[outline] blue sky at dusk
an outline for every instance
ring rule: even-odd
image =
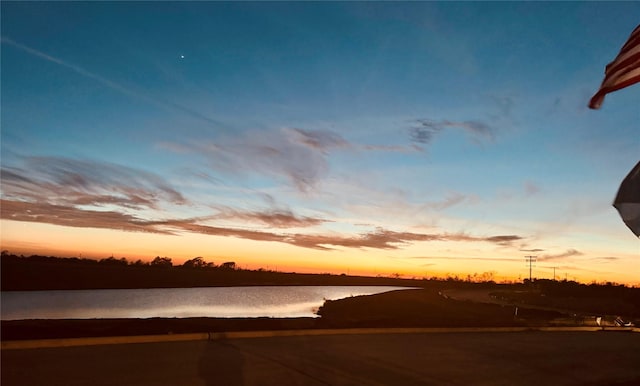
[[[104,257],[111,255],[150,259],[157,255],[173,257],[175,264],[198,255],[216,263],[231,260],[250,268],[267,267],[298,271],[423,276],[493,272],[497,279],[529,275],[523,256],[537,254],[536,276],[550,278],[555,266],[557,274],[585,281],[606,280],[637,284],[640,242],[624,225],[611,204],[621,180],[640,159],[640,85],[609,94],[600,110],[589,110],[586,105],[601,83],[605,68],[640,21],[640,2],[493,3],[441,2],[382,3],[198,2],[2,2],[1,90],[2,248],[17,252]]]

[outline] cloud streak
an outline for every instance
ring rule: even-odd
[[[164,202],[180,205],[188,203],[186,198],[162,178],[155,174],[117,164],[60,157],[25,157],[23,165],[16,167],[5,167],[0,170],[2,181],[2,193],[5,198],[67,206],[99,206],[114,205],[132,209],[157,208]]]
[[[191,153],[200,154],[208,160],[210,167],[217,171],[234,175],[247,175],[256,174],[287,182],[301,192],[310,192],[316,190],[323,179],[327,177],[330,171],[329,156],[333,151],[374,151],[414,153],[420,150],[414,146],[407,147],[389,145],[385,146],[363,145],[353,144],[337,133],[329,130],[306,130],[298,128],[283,128],[275,130],[257,130],[249,131],[237,136],[226,136],[213,141],[197,143],[159,143],[160,147],[180,154]]]
[[[467,121],[454,121],[446,120],[436,121],[428,119],[419,119],[414,122],[415,125],[409,129],[409,136],[413,143],[424,145],[430,145],[440,132],[451,129],[458,129],[467,133],[470,137],[476,141],[486,140],[490,141],[494,139],[494,134],[495,130],[490,126],[484,122],[471,120]]]
[[[237,178],[258,176],[262,178],[268,178],[292,186],[299,192],[306,193],[318,191],[331,172],[330,157],[339,151],[357,157],[370,152],[413,154],[423,153],[424,149],[416,143],[406,144],[369,144],[353,143],[336,131],[320,129],[313,130],[294,127],[280,127],[260,130],[256,129],[220,136],[214,140],[162,142],[157,143],[156,147],[178,154],[196,154],[207,160],[210,168],[216,172]],[[455,122],[445,121],[443,125],[456,125]],[[463,123],[470,125],[475,127],[473,123]]]
[[[4,200],[0,200],[0,215],[2,219],[27,222],[33,222],[72,227],[85,228],[98,228],[119,230],[137,232],[167,234],[173,234],[175,233],[160,228],[150,222],[142,220],[134,216],[113,211],[82,210],[71,206],[56,205],[47,203],[36,203]]]
[[[71,206],[3,200],[0,203],[2,205],[0,214],[2,219],[18,221],[35,222],[74,227],[88,227],[175,235],[185,232],[224,237],[233,237],[257,241],[280,242],[304,248],[329,251],[337,247],[383,249],[388,250],[399,249],[416,242],[487,242],[501,245],[523,239],[515,235],[500,235],[485,237],[470,236],[465,234],[426,234],[407,232],[398,232],[379,228],[374,231],[353,236],[291,233],[284,233],[225,227],[203,224],[203,218],[181,219],[173,219],[157,221],[144,220],[132,215],[111,211],[84,210]]]
[[[255,173],[287,181],[302,192],[307,192],[316,188],[320,180],[327,176],[329,169],[327,155],[331,150],[345,148],[349,146],[347,141],[337,134],[326,131],[308,131],[297,129],[279,129],[281,130],[253,131],[245,133],[240,137],[231,137],[222,138],[217,141],[203,144],[183,145],[204,156],[209,160],[211,167],[219,171],[234,174],[244,174]]]
[[[454,242],[489,242],[502,245],[508,240],[513,241],[522,239],[522,237],[513,235],[484,237],[476,237],[463,234],[450,234],[446,233],[436,234],[427,234],[407,232],[397,232],[378,228],[376,231],[359,235],[360,236],[347,237],[316,235],[298,235],[295,239],[295,245],[311,248],[326,249],[330,246],[334,246],[354,248],[393,249],[399,249],[415,242],[445,241]]]
[[[565,252],[556,254],[547,254],[539,256],[539,260],[547,261],[562,260],[572,257],[576,256],[580,256],[584,254],[583,253],[575,249],[567,249]]]
[[[230,208],[219,208],[219,213],[210,217],[211,219],[240,220],[250,222],[257,222],[265,225],[271,228],[278,228],[282,229],[291,228],[303,228],[317,226],[330,221],[323,219],[297,215],[289,209],[273,209],[265,211],[242,211]]]
[[[429,203],[425,204],[426,207],[437,210],[443,210],[454,206],[462,203],[465,201],[471,200],[469,196],[458,192],[449,192],[443,200]]]
[[[351,147],[351,144],[338,134],[327,130],[313,131],[294,128],[289,130],[293,142],[299,143],[313,149],[316,149],[323,152],[330,150],[332,148],[346,148]]]
[[[620,259],[619,257],[611,256],[602,256],[600,257],[594,257],[590,259],[592,260],[603,261],[605,262],[621,260]]]
[[[390,250],[402,248],[416,242],[442,241],[479,242],[489,242],[503,245],[505,239],[514,240],[521,240],[521,237],[513,235],[504,236],[476,237],[459,234],[423,234],[407,232],[397,232],[379,228],[376,231],[353,236],[311,234],[282,234],[267,232],[218,227],[191,223],[187,221],[168,221],[160,224],[191,232],[222,236],[230,236],[262,241],[275,241],[285,243],[304,248],[323,250],[331,250],[337,247],[383,249]]]

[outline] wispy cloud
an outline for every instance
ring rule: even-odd
[[[351,146],[351,144],[338,134],[334,132],[326,130],[319,130],[313,131],[294,128],[289,130],[289,132],[293,141],[321,151],[327,151],[333,148],[347,148]]]
[[[305,192],[313,190],[322,179],[328,174],[329,168],[327,154],[334,149],[347,147],[349,143],[337,134],[323,131],[306,131],[298,129],[281,129],[279,130],[257,130],[246,132],[239,136],[221,138],[215,142],[183,144],[170,146],[181,152],[189,151],[201,154],[209,160],[209,165],[214,169],[221,172],[244,175],[257,174],[283,180],[290,183],[300,191]]]
[[[361,148],[368,151],[378,151],[400,153],[405,154],[420,153],[424,151],[420,146],[414,144],[414,145],[405,146],[403,145],[362,145]]]
[[[411,140],[416,143],[423,144],[430,144],[434,138],[436,134],[443,130],[443,127],[434,122],[426,120],[419,120],[416,122],[418,125],[410,128],[409,133]]]
[[[444,120],[436,121],[428,119],[419,119],[413,122],[414,124],[409,130],[410,139],[415,143],[425,145],[430,144],[440,132],[449,129],[457,129],[462,130],[468,134],[474,141],[490,140],[494,139],[495,129],[485,122],[473,120],[463,121],[456,121]]]
[[[114,205],[135,209],[150,208],[155,209],[162,203],[183,204],[187,202],[186,198],[162,178],[156,174],[112,163],[57,157],[24,157],[20,166],[4,167],[0,170],[2,181],[2,194],[4,198],[36,202],[44,202],[55,205],[72,206],[97,206]]]
[[[251,222],[257,222],[272,228],[300,228],[316,226],[329,221],[329,220],[305,216],[299,216],[289,209],[273,209],[262,211],[242,211],[235,209],[223,207],[225,208],[218,208],[219,213],[209,217],[212,219],[239,220]]]
[[[531,181],[525,181],[524,184],[524,191],[526,196],[532,196],[538,194],[541,190],[539,186],[533,182]]]
[[[154,223],[140,219],[134,216],[113,211],[82,210],[72,206],[57,205],[46,203],[37,203],[5,200],[1,199],[0,215],[2,219],[27,222],[34,222],[71,227],[88,228],[100,228],[139,232],[167,234],[174,234],[172,232],[157,226]]]
[[[229,237],[233,237],[257,241],[268,241],[283,242],[285,236],[276,233],[242,229],[221,227],[199,224],[189,219],[185,220],[172,220],[157,222],[155,225],[171,228],[177,231],[183,231],[214,236]]]
[[[448,208],[459,204],[467,200],[469,200],[469,196],[458,192],[449,192],[443,200],[426,204],[425,205],[430,208],[438,210],[443,210]]]
[[[505,240],[521,240],[522,237],[513,235],[484,237],[476,237],[463,234],[450,234],[446,233],[434,234],[429,234],[406,232],[399,232],[378,228],[376,231],[359,235],[350,237],[338,236],[314,235],[297,235],[295,238],[295,245],[315,248],[326,249],[326,246],[337,246],[355,248],[398,249],[409,245],[414,242],[444,241],[465,242],[489,242],[498,244],[502,244],[506,242]]]
[[[492,242],[502,246],[510,246],[513,242],[522,240],[522,237],[514,235],[502,235],[500,236],[493,236],[485,238],[485,241]]]
[[[602,256],[600,257],[594,257],[590,259],[593,260],[602,261],[606,262],[611,261],[616,261],[621,259],[619,257],[609,256]]]
[[[521,240],[522,237],[514,235],[501,235],[482,237],[459,234],[437,233],[431,234],[400,232],[379,228],[374,231],[357,235],[310,234],[275,232],[217,226],[201,223],[211,218],[170,219],[154,221],[141,219],[135,216],[113,211],[84,210],[77,207],[51,204],[14,201],[2,199],[1,203],[1,218],[9,220],[45,223],[63,226],[101,228],[140,232],[148,232],[174,235],[184,232],[224,237],[234,237],[258,241],[280,242],[311,249],[330,250],[336,247],[383,249],[389,250],[402,248],[416,242],[442,241],[447,242],[487,242],[501,245],[512,241]]]
[[[225,136],[214,141],[183,143],[159,143],[159,147],[178,153],[194,153],[202,155],[209,160],[209,165],[218,172],[241,175],[257,174],[286,182],[294,186],[298,191],[307,192],[314,191],[330,172],[329,155],[335,151],[349,151],[356,153],[361,150],[368,151],[401,152],[408,153],[420,151],[414,146],[402,146],[388,145],[382,146],[353,144],[336,132],[328,130],[308,130],[297,128],[283,128],[274,130],[250,130],[236,136]]]
[[[583,255],[583,253],[575,249],[569,249],[565,251],[566,252],[555,254],[547,254],[539,256],[539,260],[549,261],[554,260],[561,260],[566,259],[571,257]]]
[[[424,235],[406,232],[395,232],[378,228],[375,232],[367,233],[356,236],[322,235],[297,235],[291,240],[296,245],[309,248],[324,249],[329,249],[328,246],[332,246],[352,248],[395,249],[408,245],[411,241],[417,241],[438,240],[438,235]]]

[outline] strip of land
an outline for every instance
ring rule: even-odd
[[[31,290],[65,290],[115,288],[148,288],[265,285],[381,285],[415,287],[421,288],[325,302],[318,312],[318,318],[183,318],[60,320],[22,320],[1,322],[2,340],[48,339],[63,338],[243,331],[331,329],[340,328],[453,327],[595,326],[598,319],[605,326],[613,326],[618,319],[640,326],[640,288],[631,288],[610,283],[586,285],[569,281],[537,280],[533,282],[513,284],[497,284],[491,281],[480,283],[456,280],[430,280],[319,274],[302,274],[232,269],[224,265],[216,267],[202,267],[134,265],[112,259],[99,262],[82,259],[67,259],[43,256],[21,257],[4,253],[1,259],[2,291]]]
[[[553,326],[596,326],[594,318],[548,310],[503,304],[491,304],[452,299],[439,291],[428,289],[411,289],[366,296],[360,296],[325,302],[318,312],[319,318],[155,318],[145,319],[33,320],[2,321],[2,341],[17,340],[142,335],[252,331],[311,330],[315,329],[425,327],[530,327]],[[613,326],[612,320],[608,326]]]
[[[59,258],[43,256],[21,257],[5,253],[0,260],[1,266],[0,272],[1,276],[0,285],[1,291],[66,290],[93,289],[183,288],[227,286],[280,286],[301,285],[342,286],[346,285],[361,286],[401,286],[414,287],[423,285],[426,280],[386,277],[373,277],[326,274],[308,274],[272,271],[268,270],[244,270],[225,266],[209,267],[193,267],[162,265],[139,265],[121,264],[116,260],[106,259],[107,263],[86,259]]]

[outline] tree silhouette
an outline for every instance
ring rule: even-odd
[[[154,267],[156,267],[169,268],[173,266],[171,258],[167,257],[163,257],[157,256],[151,261],[150,265]]]
[[[195,258],[185,261],[182,266],[186,268],[202,268],[209,267],[213,266],[213,263],[207,263],[204,259],[203,257],[195,257]]]
[[[128,265],[128,263],[127,259],[123,257],[123,258],[118,259],[112,256],[110,256],[110,257],[99,260],[99,263],[107,265],[117,265],[124,266]]]
[[[225,262],[219,267],[223,269],[235,270],[236,268],[236,263],[234,262]]]

